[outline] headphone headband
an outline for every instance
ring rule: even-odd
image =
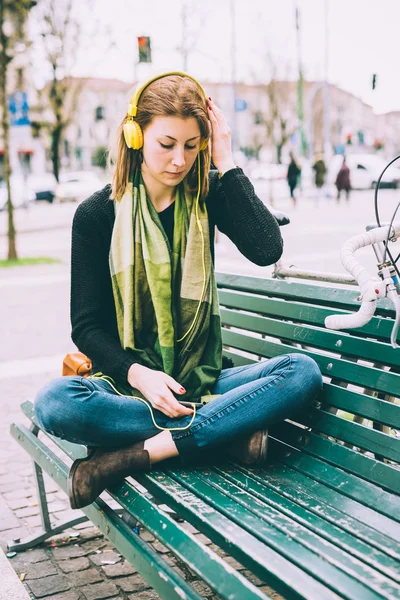
[[[144,82],[138,84],[131,99],[128,109],[128,116],[132,117],[136,117],[139,100],[141,95],[146,88],[153,82],[164,77],[177,75],[178,76],[185,77],[193,81],[198,87],[202,93],[205,100],[207,100],[207,96],[205,90],[197,80],[193,77],[183,72],[166,72],[162,74],[156,76]]]

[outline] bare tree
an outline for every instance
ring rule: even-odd
[[[10,159],[9,128],[10,127],[8,106],[7,89],[8,71],[10,64],[14,57],[17,45],[22,44],[25,37],[25,32],[24,28],[26,20],[30,10],[36,3],[31,0],[0,0],[0,106],[2,114],[1,126],[2,130],[4,148],[3,161],[3,176],[6,184],[7,192],[8,236],[8,260],[17,259],[16,239],[10,181],[11,174]],[[10,33],[5,32],[5,23],[10,24]]]
[[[82,80],[71,89],[69,75],[76,62],[82,34],[81,24],[74,12],[74,0],[68,0],[61,2],[54,0],[40,0],[32,15],[38,26],[38,34],[35,40],[36,49],[41,51],[50,78],[41,96],[42,104],[36,107],[36,112],[43,115],[49,107],[51,114],[51,119],[42,118],[32,122],[32,126],[38,136],[41,129],[47,130],[50,135],[51,142],[50,147],[53,172],[57,181],[59,180],[61,143],[64,131],[69,124],[76,108],[79,95],[86,81]]]
[[[283,149],[297,128],[296,107],[296,83],[287,79],[279,80],[276,74],[276,67],[270,56],[269,60],[271,71],[271,77],[269,83],[265,86],[265,90],[268,101],[268,111],[263,120],[266,127],[267,138],[274,147],[276,152],[276,160],[279,165],[281,162]]]

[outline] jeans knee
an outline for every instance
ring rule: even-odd
[[[321,372],[319,367],[315,360],[305,354],[293,353],[290,356],[293,367],[294,367],[303,387],[311,401],[314,400],[322,388],[323,382]]]
[[[42,388],[38,392],[34,400],[34,409],[35,415],[41,427],[46,431],[53,434],[57,433],[64,411],[63,407],[68,406],[68,398],[70,395],[72,378],[68,377],[60,377],[49,382]]]

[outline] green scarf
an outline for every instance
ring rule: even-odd
[[[211,256],[208,217],[205,202],[196,202],[194,196],[187,191],[184,184],[178,186],[175,201],[173,246],[171,247],[156,210],[147,195],[140,171],[138,169],[120,202],[115,202],[116,214],[111,243],[109,261],[120,342],[124,349],[131,349],[137,362],[152,369],[160,370],[171,376],[186,389],[185,401],[207,401],[213,386],[220,373],[222,365],[222,337],[217,290]],[[199,229],[197,217],[201,225],[202,235]]]

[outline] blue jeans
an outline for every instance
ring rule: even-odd
[[[322,386],[321,374],[316,362],[304,355],[293,353],[253,364],[222,370],[212,392],[221,396],[198,409],[191,425],[192,416],[169,418],[161,412],[153,409],[155,422],[161,427],[171,428],[171,434],[179,453],[183,457],[196,454],[197,450],[228,443],[291,417],[304,410],[314,401]],[[89,446],[110,447],[122,447],[154,436],[160,432],[154,424],[148,407],[141,401],[116,394],[106,381],[79,377],[61,377],[48,383],[38,394],[34,403],[35,414],[42,428],[51,434],[69,441]]]

